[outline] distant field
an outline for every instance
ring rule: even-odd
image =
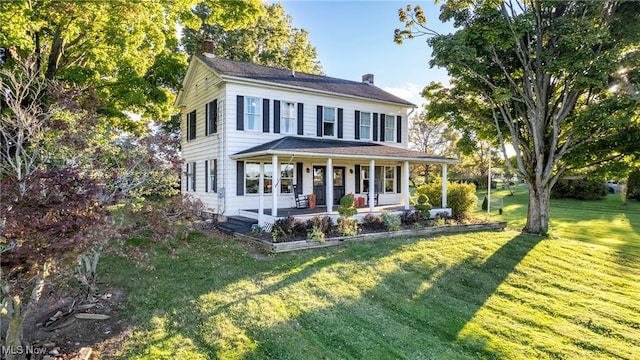
[[[122,351],[123,359],[547,359],[638,359],[640,346],[640,203],[621,207],[613,196],[599,202],[553,201],[552,210],[553,238],[545,239],[512,231],[471,233],[429,238],[390,239],[347,244],[343,247],[272,256],[258,256],[251,248],[232,240],[212,239],[200,234],[191,234],[188,247],[177,250],[175,259],[162,256],[154,260],[155,270],[142,270],[115,256],[103,261],[100,278],[129,291],[128,316],[137,329]],[[505,197],[503,217],[512,228],[523,227],[526,196]]]

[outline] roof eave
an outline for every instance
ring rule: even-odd
[[[240,154],[234,154],[229,157],[234,160],[251,158],[263,156],[271,156],[275,155],[307,157],[308,158],[326,158],[349,159],[384,160],[382,161],[403,161],[424,163],[425,162],[441,164],[454,164],[460,162],[456,159],[450,158],[411,157],[393,156],[367,155],[360,156],[352,154],[347,154],[325,153],[282,150],[265,150],[255,152]]]

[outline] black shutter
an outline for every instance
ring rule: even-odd
[[[218,105],[218,101],[219,100],[215,99],[214,100],[211,104],[214,106],[209,105],[210,116],[212,121],[210,127],[210,133],[217,133],[217,127]]]
[[[384,114],[380,114],[380,127],[379,138],[381,142],[384,142],[385,140],[385,135],[386,119],[386,115]]]
[[[296,176],[298,192],[300,194],[304,193],[303,192],[303,163],[297,162],[296,165]]]
[[[263,113],[262,111],[263,117],[263,132],[267,134],[270,130],[269,117],[269,99],[263,99]]]
[[[361,178],[361,169],[360,165],[356,165],[354,166],[355,176],[355,193],[358,194],[361,192],[360,186]]]
[[[244,96],[237,95],[237,100],[236,109],[237,115],[237,130],[244,130]]]
[[[280,111],[281,111],[280,101],[276,100],[274,100],[274,107],[273,111],[274,115],[274,133],[280,133],[280,127],[281,115]]]
[[[402,170],[401,166],[397,166],[396,169],[396,187],[397,193],[401,193],[402,191],[401,174]]]
[[[318,137],[322,137],[323,133],[322,122],[323,122],[322,118],[323,108],[322,106],[317,106],[317,135]]]
[[[354,117],[355,119],[355,134],[354,138],[356,139],[360,139],[360,111],[357,111],[356,109]]]
[[[244,194],[244,176],[245,178],[244,171],[244,161],[237,161],[237,196],[243,196]]]
[[[188,131],[188,135],[186,139],[191,140],[196,138],[196,110],[193,110],[192,112],[187,115]]]
[[[192,174],[193,172],[192,179],[192,190],[195,191],[196,191],[196,162],[192,162]]]
[[[373,132],[373,141],[377,141],[378,139],[378,115],[377,113],[373,113],[373,124],[372,128]]]
[[[217,192],[217,169],[218,171],[217,163],[217,159],[214,159],[213,162],[213,170],[214,168],[212,183],[212,190],[213,192]]]
[[[402,117],[398,115],[396,119],[397,119],[396,130],[396,142],[398,143],[402,143]]]
[[[297,134],[299,135],[303,135],[304,133],[304,107],[303,103],[298,103],[297,112]]]
[[[205,173],[204,171],[205,177],[205,192],[209,192],[209,180],[210,166],[210,162],[209,160],[205,160]]]
[[[338,117],[337,124],[338,128],[337,135],[338,138],[343,138],[343,110],[342,108],[338,108]]]
[[[209,135],[210,134],[209,129],[209,120],[210,116],[209,111],[209,103],[205,104],[205,135]]]

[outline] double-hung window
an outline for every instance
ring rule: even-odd
[[[196,163],[194,162],[190,162],[186,164],[186,170],[185,174],[186,182],[186,191],[195,191],[196,183]]]
[[[280,131],[284,134],[296,134],[296,129],[297,118],[296,104],[292,102],[281,101],[281,127]]]
[[[374,170],[374,191],[382,193],[394,193],[396,188],[396,168],[393,166],[376,166]],[[369,193],[371,184],[369,176],[369,166],[361,166],[361,193]]]
[[[248,162],[245,165],[245,194],[259,194],[260,171],[260,163]]]
[[[360,139],[365,140],[370,140],[371,138],[371,113],[361,112],[360,115]]]
[[[293,193],[294,168],[293,164],[281,164],[280,177],[280,193]]]
[[[336,137],[336,108],[324,107],[323,110],[323,136],[332,137]]]
[[[205,162],[205,173],[207,177],[206,192],[217,192],[217,160],[213,159]]]
[[[187,138],[188,141],[196,138],[196,110],[193,110],[193,111],[187,114],[186,124]]]
[[[385,118],[385,141],[390,142],[396,141],[395,140],[395,134],[396,132],[395,127],[396,123],[395,116],[391,115],[386,115]]]
[[[260,98],[250,97],[245,97],[245,130],[257,131],[261,130],[262,118],[262,101]]]
[[[391,166],[385,166],[384,168],[384,172],[385,176],[384,181],[385,186],[384,191],[386,193],[392,193],[395,191],[396,187],[395,183],[396,181],[396,171],[395,167]]]

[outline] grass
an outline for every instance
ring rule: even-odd
[[[101,278],[130,292],[127,315],[138,327],[121,352],[124,359],[384,359],[575,359],[594,358],[635,359],[640,353],[640,264],[637,260],[640,255],[640,202],[617,209],[614,197],[601,202],[590,203],[563,201],[552,203],[553,238],[545,239],[513,231],[472,233],[428,238],[393,239],[347,244],[342,247],[255,259],[250,248],[231,240],[210,239],[201,234],[191,234],[188,246],[176,251],[177,259],[162,256],[152,260],[156,270],[142,270],[119,258],[107,258],[101,265]],[[503,218],[514,228],[524,226],[521,193],[505,199]]]

